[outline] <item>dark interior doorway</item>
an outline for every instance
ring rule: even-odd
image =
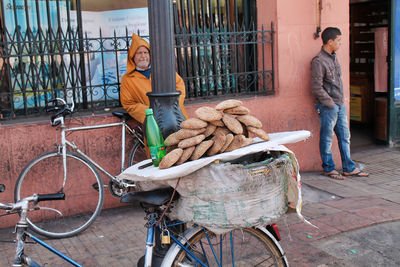
[[[390,0],[372,0],[368,1],[350,0],[350,113],[351,145],[352,149],[363,149],[373,145],[384,145],[387,141],[387,117],[388,85],[389,67],[387,61],[387,57],[389,52],[390,14]]]

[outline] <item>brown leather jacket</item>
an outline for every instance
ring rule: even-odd
[[[322,48],[320,52],[317,56],[313,58],[311,65],[311,88],[314,95],[316,104],[321,104],[326,107],[333,108],[335,104],[343,104],[343,86],[341,76],[341,69],[335,54],[336,53],[330,54]]]

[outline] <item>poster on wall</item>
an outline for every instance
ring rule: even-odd
[[[20,0],[2,0],[4,12],[4,25],[7,30],[5,37],[9,54],[10,82],[14,110],[36,107],[41,107],[45,106],[45,100],[53,97],[53,92],[57,91],[58,97],[63,97],[67,87],[66,95],[72,97],[71,75],[75,75],[75,87],[79,86],[79,74],[68,69],[72,58],[75,62],[74,66],[78,66],[79,57],[75,50],[71,57],[71,51],[67,51],[69,45],[54,46],[55,48],[64,47],[65,51],[57,51],[50,53],[46,51],[40,55],[29,52],[29,45],[27,40],[39,40],[38,34],[41,29],[46,49],[50,47],[47,42],[49,28],[55,33],[61,25],[62,34],[66,35],[67,25],[71,26],[74,32],[77,28],[77,15],[75,10],[71,10],[70,1],[42,1]],[[130,36],[133,32],[148,36],[148,15],[147,8],[130,9],[95,12],[82,11],[84,37],[89,38],[90,46],[85,46],[85,50],[89,48],[85,55],[86,85],[88,89],[88,101],[101,101],[105,99],[119,99],[118,82],[126,71],[127,43],[130,44]],[[115,52],[115,43],[121,44],[120,51]],[[100,48],[100,31],[102,36],[105,40]],[[79,95],[74,101],[80,102],[83,95]],[[56,70],[58,74],[54,77],[51,70]],[[118,36],[117,43],[112,37]],[[65,74],[60,76],[60,72]]]
[[[148,25],[148,12],[146,8],[105,11],[98,12],[82,11],[83,29],[84,37],[87,37],[90,44],[85,56],[86,69],[85,69],[88,92],[88,99],[91,101],[100,101],[106,99],[119,99],[118,82],[126,72],[127,68],[127,42],[130,44],[130,37],[132,33],[140,33],[141,36],[148,36],[149,32]],[[76,26],[76,13],[69,20],[74,29]],[[70,60],[65,55],[65,61]],[[100,43],[100,35],[103,40]],[[62,19],[66,21],[67,17]],[[117,50],[125,50],[123,51],[115,51]]]
[[[394,27],[395,31],[394,36],[394,54],[393,56],[394,60],[393,64],[394,86],[394,100],[396,101],[400,101],[400,0],[396,0],[395,3],[395,23]]]
[[[57,13],[66,14],[67,10],[67,1],[36,1],[14,0],[4,0],[3,4],[4,24],[7,32],[4,36],[7,46],[6,48],[9,54],[10,82],[12,86],[13,102],[14,109],[23,109],[25,104],[27,108],[38,106],[44,106],[45,98],[51,97],[49,93],[44,92],[50,89],[50,83],[43,83],[48,87],[43,89],[43,85],[38,83],[34,72],[30,66],[40,66],[43,81],[48,79],[50,57],[41,57],[37,55],[31,55],[28,50],[29,46],[26,43],[28,36],[37,36],[39,29],[39,24],[41,30],[46,33],[50,24],[52,28],[58,27]],[[32,85],[36,81],[36,88],[40,87],[39,90],[33,90]],[[24,45],[17,45],[19,42],[24,42]],[[49,15],[45,12],[42,10],[49,10]],[[30,31],[27,33],[28,27]]]

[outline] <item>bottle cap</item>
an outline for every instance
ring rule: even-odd
[[[153,113],[153,109],[150,108],[145,110],[145,115],[152,115]]]

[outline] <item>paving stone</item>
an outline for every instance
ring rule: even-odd
[[[354,212],[354,213],[361,217],[364,217],[372,220],[376,223],[380,223],[385,222],[396,220],[400,220],[400,206],[396,209],[395,209],[391,207],[387,208],[381,207],[371,207],[369,208],[360,209],[355,211]]]
[[[280,218],[279,219],[277,222],[278,225],[286,226],[287,227],[294,224],[301,223],[302,221],[298,216],[296,212],[292,212],[284,215]]]
[[[281,245],[285,252],[290,266],[302,267],[313,266],[317,266],[324,262],[334,262],[336,259],[327,253],[306,243],[302,242],[296,242],[289,240],[281,240]]]
[[[328,237],[340,233],[340,231],[328,225],[317,220],[309,220],[314,226],[305,223],[301,223],[289,226],[287,229],[282,227],[282,231],[281,236],[286,235],[287,238],[293,238],[304,241],[312,242],[312,241]]]
[[[352,211],[358,209],[382,205],[387,205],[391,204],[387,201],[383,199],[375,197],[358,197],[354,198],[348,198],[336,200],[332,200],[323,202],[323,204],[336,208],[343,211]]]
[[[393,194],[379,196],[384,199],[392,202],[398,204],[400,204],[400,193],[397,193]]]
[[[304,216],[305,217],[311,219],[322,217],[331,214],[336,213],[342,211],[340,210],[324,204],[322,203],[311,203],[313,204],[305,205],[303,208],[302,213]]]
[[[352,213],[346,212],[340,212],[316,219],[316,223],[320,222],[337,229],[341,231],[347,231],[356,229],[369,226],[375,223],[374,222],[374,221],[370,219],[363,217],[358,216]]]

